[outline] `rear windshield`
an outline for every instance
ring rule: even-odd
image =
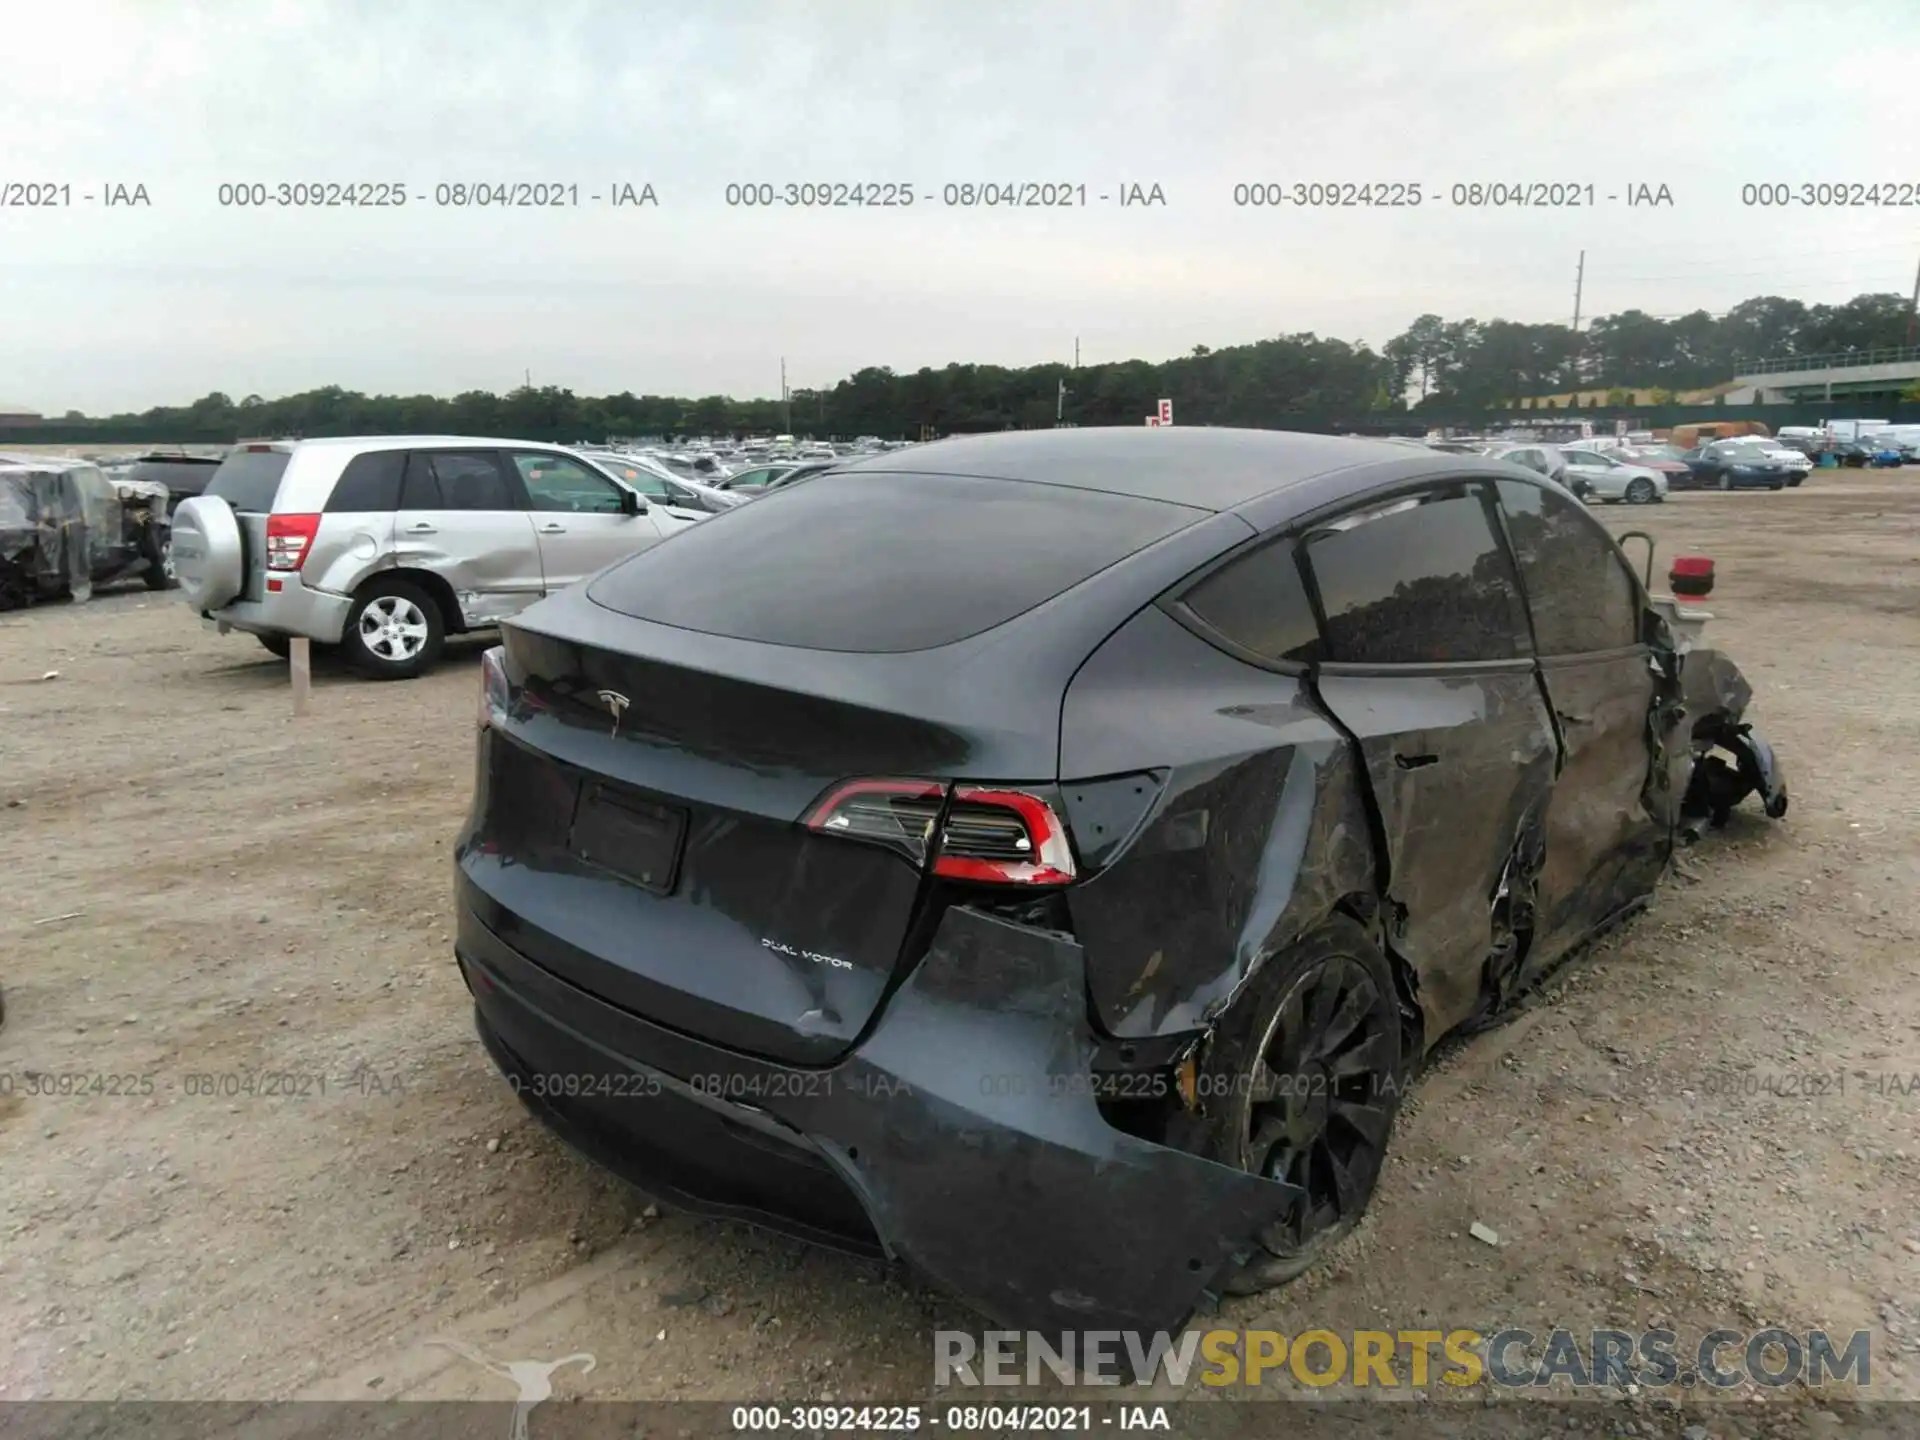
[[[688,630],[777,645],[836,651],[894,653],[952,643],[1006,622],[1207,513],[1161,502],[1048,485],[979,478],[861,472],[827,474],[694,525],[604,574],[588,588],[591,600],[619,613]]]
[[[285,451],[242,451],[232,455],[222,462],[209,481],[204,494],[225,500],[235,511],[269,513],[282,476],[290,460],[290,453]]]

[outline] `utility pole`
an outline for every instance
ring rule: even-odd
[[[1064,414],[1064,401],[1067,390],[1063,377],[1059,380],[1056,409],[1056,427],[1062,426]]]
[[[781,382],[783,413],[783,433],[792,434],[790,394],[787,384],[784,356],[780,358]]]
[[[1572,327],[1574,334],[1574,388],[1578,389],[1581,381],[1580,368],[1581,349],[1580,332],[1580,325],[1583,295],[1584,267],[1585,253],[1583,249],[1579,254],[1576,281]]]
[[[1920,328],[1920,265],[1917,265],[1913,296],[1910,302],[1909,317],[1907,329],[1907,342],[1910,346],[1916,343],[1916,330]]]
[[[1074,368],[1077,370],[1080,366],[1080,340],[1076,335],[1074,343]]]

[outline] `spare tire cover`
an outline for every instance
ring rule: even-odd
[[[197,613],[223,607],[240,593],[244,577],[244,548],[236,516],[226,501],[217,497],[199,496],[184,500],[174,512],[172,520],[172,560],[183,598]]]

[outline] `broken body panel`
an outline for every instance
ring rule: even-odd
[[[97,467],[67,462],[12,461],[0,455],[0,609],[23,606],[40,597],[64,593],[81,602],[90,598],[93,586],[132,577],[147,569],[167,529],[167,496],[164,487],[139,481],[110,482]]]

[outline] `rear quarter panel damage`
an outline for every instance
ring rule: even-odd
[[[1646,655],[1638,650],[1618,655],[1543,661],[1543,678],[1551,698],[1565,753],[1545,815],[1544,868],[1538,888],[1540,905],[1533,945],[1537,961],[1549,962],[1589,930],[1652,892],[1666,863],[1671,829],[1661,794],[1650,786],[1648,727],[1658,723],[1660,682]]]
[[[810,1095],[792,1119],[858,1193],[889,1251],[1003,1324],[1053,1329],[1104,1325],[1148,1331],[1179,1327],[1229,1260],[1299,1197],[1293,1187],[1126,1134],[1107,1123],[1088,1084],[1096,1043],[1086,1012],[1082,947],[1063,937],[960,906],[947,911],[925,956],[861,1051],[838,1072],[847,1094],[883,1097],[881,1103],[853,1104]]]
[[[1373,849],[1351,750],[1294,676],[1260,670],[1216,651],[1156,608],[1138,614],[1089,660],[1068,691],[1063,715],[1062,775],[1091,778],[1157,769],[1162,781],[1131,839],[1100,873],[1068,892],[1076,933],[1086,950],[1088,983],[1095,1014],[1111,1035],[1134,1038],[1205,1029],[1265,960],[1326,917],[1345,896],[1375,893]],[[1072,813],[1076,784],[1061,783]]]

